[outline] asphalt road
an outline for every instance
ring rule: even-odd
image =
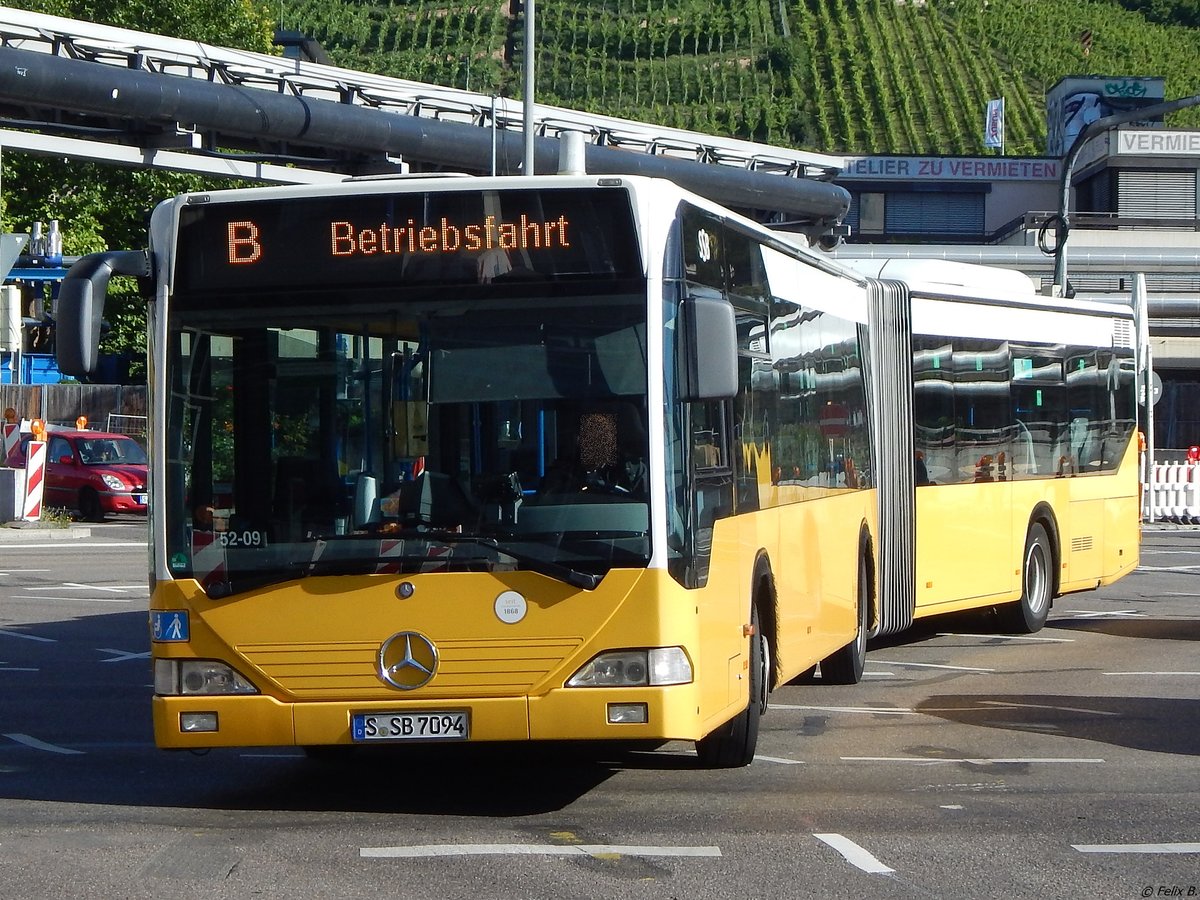
[[[348,761],[317,763],[292,750],[168,753],[154,749],[150,733],[145,525],[127,519],[94,526],[86,540],[0,543],[0,898],[104,897],[723,898],[729,897],[964,898],[1115,898],[1200,896],[1200,529],[1149,529],[1138,573],[1103,591],[1060,598],[1044,631],[1021,639],[994,633],[986,616],[954,617],[871,647],[862,685],[788,685],[774,693],[753,767],[729,771],[702,771],[688,746],[672,744],[654,752],[470,746],[360,755]]]

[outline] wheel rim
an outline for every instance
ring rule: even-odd
[[[760,694],[758,698],[760,713],[765,713],[767,709],[767,703],[769,691],[769,675],[771,670],[770,649],[765,635],[759,634],[755,636],[759,642],[760,652],[759,690]]]
[[[1049,600],[1048,580],[1048,568],[1045,548],[1040,542],[1035,541],[1030,545],[1025,562],[1025,581],[1024,585],[1026,601],[1030,612],[1038,616],[1047,608]]]
[[[869,570],[864,561],[860,563],[858,598],[858,632],[856,636],[856,648],[860,656],[865,655],[867,638],[868,622],[868,593],[867,580],[869,576]]]

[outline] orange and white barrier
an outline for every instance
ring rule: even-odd
[[[15,422],[5,422],[3,425],[3,459],[0,459],[1,466],[11,450],[18,444],[20,437],[20,424]]]
[[[405,547],[405,541],[400,539],[381,539],[379,543],[378,560],[375,572],[379,574],[396,574],[403,572],[403,559]]]
[[[1153,521],[1169,521],[1187,524],[1200,524],[1200,464],[1155,464],[1153,468],[1152,476],[1143,493],[1143,516]]]
[[[41,517],[47,455],[47,445],[45,441],[31,440],[28,445],[25,472],[25,497],[22,518],[27,521],[38,521]]]

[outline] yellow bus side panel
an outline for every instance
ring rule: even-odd
[[[1083,590],[1110,583],[1131,572],[1138,565],[1140,538],[1139,463],[1136,442],[1131,440],[1118,470],[1109,475],[1064,479],[1069,485],[1071,498],[1069,524],[1063,522],[1061,592]]]
[[[1140,536],[1136,443],[1131,441],[1118,470],[1109,474],[970,484],[920,486],[917,490],[916,564],[917,568],[917,617],[988,606],[1020,599],[1024,547],[1031,517],[1040,503],[1050,508],[1057,535],[1059,593],[1090,589],[1115,581],[1137,567]]]
[[[916,617],[1009,599],[1020,580],[1012,571],[1014,519],[1012,482],[918,486],[916,492]]]
[[[709,598],[714,589],[738,598],[742,617],[748,615],[755,562],[761,550],[768,557],[774,578],[777,628],[774,665],[781,684],[791,679],[853,639],[857,627],[856,612],[857,561],[860,529],[865,522],[874,534],[875,494],[869,490],[804,489],[796,486],[781,486],[788,504],[717,522],[713,542],[713,574],[707,587],[699,593]],[[744,678],[734,682],[738,700],[744,708],[747,695]],[[737,572],[737,583],[713,582],[718,572]],[[719,603],[716,597],[704,602]]]

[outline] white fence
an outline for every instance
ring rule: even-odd
[[[1143,518],[1150,521],[1168,521],[1186,524],[1200,524],[1200,464],[1171,463],[1154,465],[1150,482],[1143,486]]]

